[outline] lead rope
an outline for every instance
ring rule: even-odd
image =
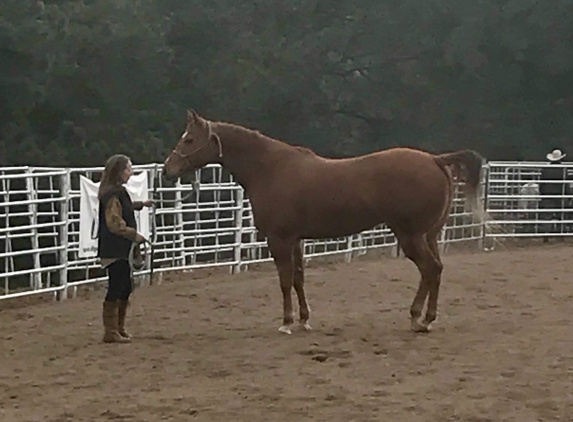
[[[131,245],[128,260],[132,272],[140,271],[144,270],[146,266],[144,257],[141,255],[141,251],[137,252],[140,247],[140,245],[148,243],[152,248],[152,242],[146,240],[142,243],[138,242],[132,242]],[[140,258],[136,260],[136,254],[138,254]]]
[[[131,293],[129,302],[129,306],[128,311],[131,318],[135,314],[140,315],[144,315],[145,311],[143,305],[137,300],[135,279],[134,275],[135,271],[140,271],[145,268],[145,260],[143,259],[139,250],[139,260],[136,260],[135,257],[136,251],[138,251],[141,243],[137,242],[132,242],[128,256],[128,262],[130,267],[131,273]]]

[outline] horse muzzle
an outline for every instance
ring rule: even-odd
[[[162,175],[163,179],[169,182],[175,182],[179,177],[178,175],[169,173],[163,173]]]

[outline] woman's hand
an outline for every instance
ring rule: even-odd
[[[154,205],[154,201],[152,200],[144,200],[146,201],[142,201],[142,205],[146,207],[152,207],[150,206]]]

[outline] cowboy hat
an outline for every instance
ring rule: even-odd
[[[549,161],[558,161],[562,159],[567,155],[558,149],[554,149],[553,151],[547,154],[547,156],[546,156]]]

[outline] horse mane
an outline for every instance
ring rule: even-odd
[[[306,154],[311,155],[317,156],[317,154],[311,149],[309,147],[297,145],[291,145],[300,151],[301,152]]]
[[[293,145],[281,140],[276,139],[266,135],[257,130],[250,129],[246,127],[231,123],[223,122],[212,122],[216,124],[215,128],[222,129],[225,134],[241,139],[262,141],[263,144],[282,146],[286,148],[293,149],[305,154],[317,156],[317,154],[311,149],[305,146],[297,145]]]
[[[260,138],[269,138],[257,130],[249,129],[249,128],[232,123],[220,121],[211,122],[216,125],[217,128],[223,129],[230,134],[254,136]]]

